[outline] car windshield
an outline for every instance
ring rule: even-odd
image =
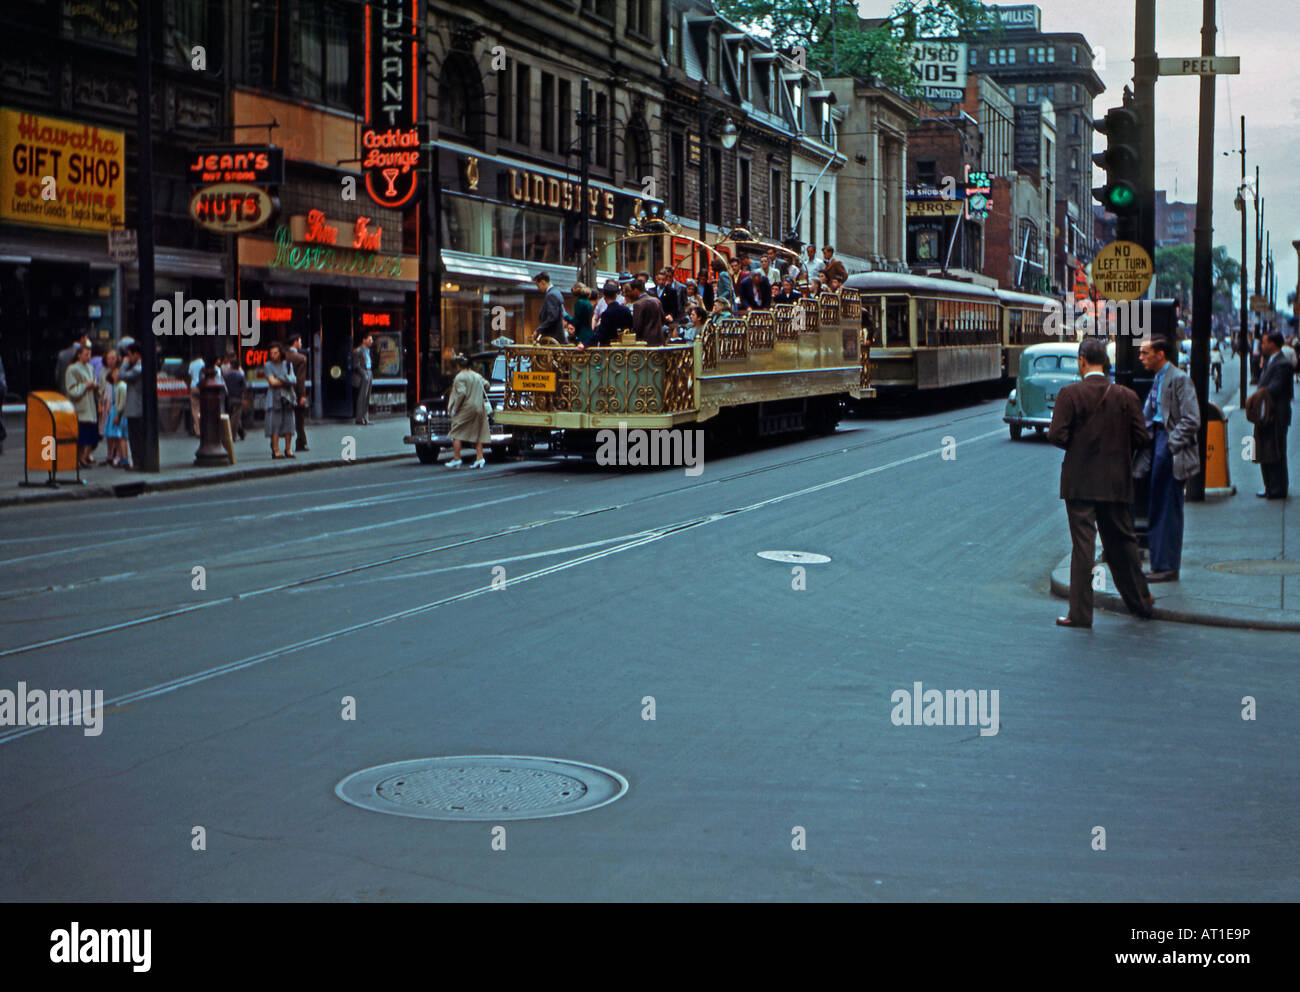
[[[476,356],[471,359],[472,366],[478,373],[491,382],[505,382],[505,355],[486,355],[484,356]]]
[[[1061,372],[1077,374],[1078,368],[1077,357],[1072,355],[1059,356],[1055,355],[1043,355],[1034,357],[1030,372],[1044,373],[1049,372]]]

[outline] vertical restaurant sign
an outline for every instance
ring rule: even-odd
[[[105,231],[123,228],[125,219],[125,136],[123,131],[0,107],[0,221],[86,231]]]
[[[375,203],[393,209],[404,207],[416,195],[422,158],[418,120],[419,47],[416,33],[421,21],[420,0],[369,0],[364,9],[365,62],[364,77],[365,123],[361,133],[361,160],[367,192]]]

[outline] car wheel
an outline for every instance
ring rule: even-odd
[[[1045,433],[1046,428],[1041,426],[1036,426],[1035,429],[1036,434],[1040,436]]]
[[[416,446],[416,454],[420,463],[428,465],[437,463],[440,450],[438,446],[434,445],[421,444]]]
[[[1018,424],[1011,424],[1009,429],[1010,431],[1010,436],[1011,440],[1016,441],[1020,440],[1022,433],[1022,427]]]

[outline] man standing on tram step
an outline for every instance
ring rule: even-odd
[[[302,351],[302,335],[295,334],[290,339],[286,356],[286,360],[292,368],[295,378],[295,404],[294,411],[296,434],[295,452],[308,451],[305,427],[307,415],[307,397],[308,359]]]
[[[551,284],[548,272],[539,272],[532,278],[543,296],[536,332],[541,336],[548,336],[563,344],[569,343],[563,323],[564,313],[564,298],[562,292]]]
[[[1156,338],[1141,343],[1139,358],[1146,370],[1155,374],[1155,378],[1143,409],[1145,426],[1153,442],[1140,455],[1135,466],[1136,476],[1150,475],[1149,536],[1151,570],[1146,576],[1148,582],[1178,581],[1184,528],[1184,482],[1199,471],[1199,431],[1201,422],[1198,399],[1190,377],[1169,360],[1174,348],[1166,339]]]
[[[1068,617],[1057,617],[1057,625],[1069,628],[1091,628],[1093,620],[1093,578],[1095,542],[1098,531],[1115,586],[1131,613],[1150,620],[1154,603],[1142,571],[1132,516],[1133,487],[1132,454],[1150,441],[1143,422],[1141,405],[1133,391],[1108,381],[1104,371],[1108,358],[1104,340],[1090,336],[1080,343],[1078,359],[1081,382],[1068,384],[1059,392],[1047,439],[1065,450],[1060,479],[1060,497],[1065,500],[1072,541]]]
[[[372,370],[372,357],[370,349],[373,344],[373,335],[367,332],[351,354],[350,369],[351,373],[350,378],[354,394],[354,423],[361,425],[369,425],[369,399],[373,377]]]
[[[662,346],[664,342],[664,313],[659,299],[646,291],[645,282],[638,278],[631,284],[633,329],[636,339],[652,347]]]

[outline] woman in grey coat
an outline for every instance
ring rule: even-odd
[[[293,458],[291,439],[295,432],[294,408],[297,401],[295,391],[295,376],[291,365],[285,360],[282,347],[277,343],[270,345],[264,369],[267,385],[265,404],[265,435],[270,439],[273,459],[283,457]],[[284,441],[285,453],[281,455],[278,442],[282,437]]]
[[[462,464],[461,442],[475,443],[476,448],[476,459],[471,468],[480,469],[485,466],[483,444],[491,440],[486,390],[488,385],[485,379],[470,367],[469,359],[464,355],[458,355],[455,360],[459,370],[453,381],[448,400],[448,412],[451,416],[449,433],[453,441],[453,457],[446,466],[451,469],[461,468]]]

